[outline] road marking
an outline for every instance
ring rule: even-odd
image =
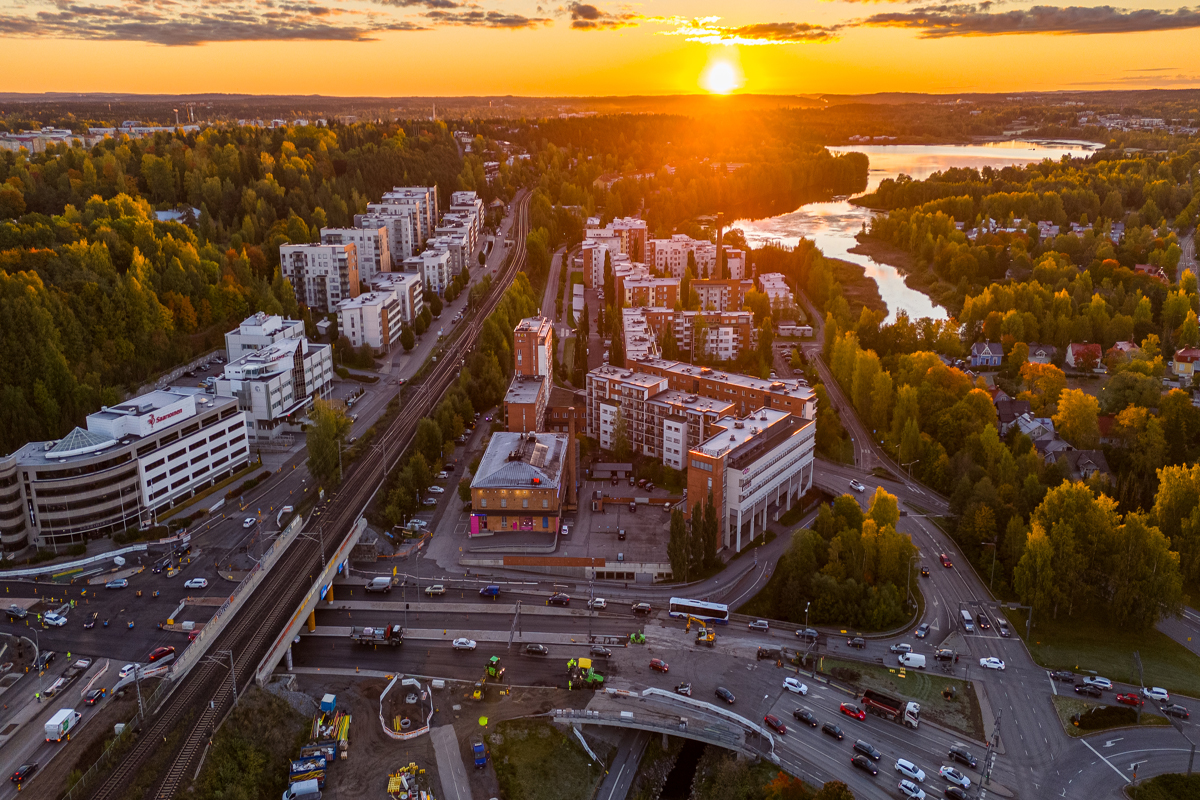
[[[1103,746],[1107,748],[1114,746],[1118,742],[1123,740],[1123,737],[1118,738],[1111,740],[1107,740]]]
[[[1127,784],[1131,782],[1129,778],[1125,776],[1123,772],[1117,768],[1114,764],[1101,754],[1085,740],[1082,742],[1096,755],[1115,771]]]
[[[611,800],[617,789],[620,785],[620,779],[625,767],[623,762],[615,780],[612,789],[610,789],[609,800]]]
[[[1051,674],[1048,670],[1046,673],[1052,689],[1052,693],[1056,696],[1058,695],[1057,690],[1056,683],[1051,676]]]

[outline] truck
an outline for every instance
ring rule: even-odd
[[[295,785],[307,781],[316,781],[318,788],[324,788],[327,763],[325,756],[316,756],[290,761],[289,784]]]
[[[45,736],[47,742],[61,742],[80,722],[82,715],[73,709],[65,708],[55,713],[45,724]]]
[[[352,627],[350,637],[354,643],[367,645],[382,645],[397,646],[403,643],[404,628],[400,625],[396,624],[383,627],[378,626],[358,628]]]
[[[864,692],[862,699],[863,706],[868,712],[915,729],[919,726],[920,705],[915,702],[906,702],[869,689]]]

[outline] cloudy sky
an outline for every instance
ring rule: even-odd
[[[552,3],[529,0],[0,0],[0,52],[4,52],[0,91],[250,92],[349,95],[618,95],[726,91],[766,93],[858,93],[882,91],[1019,91],[1055,89],[1200,86],[1200,7],[1168,7],[1141,0],[1129,5],[1044,5],[1018,0],[985,0],[975,3],[932,3],[925,0],[645,0],[639,3]]]

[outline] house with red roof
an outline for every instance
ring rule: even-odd
[[[1074,369],[1085,370],[1090,370],[1099,365],[1103,354],[1101,345],[1093,343],[1070,343],[1067,349],[1064,361],[1066,365]]]

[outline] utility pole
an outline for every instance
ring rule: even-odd
[[[512,624],[510,628],[510,636],[508,646],[510,650],[514,639],[514,635],[523,635],[520,623],[520,615],[522,602],[521,600],[517,600]]]
[[[987,791],[984,787],[990,783],[990,777],[996,751],[999,744],[999,732],[1002,713],[1002,709],[996,717],[992,734],[988,741],[981,770],[982,776],[980,785],[979,800],[986,800]]]
[[[1133,654],[1133,659],[1139,675],[1139,693],[1138,702],[1136,706],[1137,720],[1137,724],[1140,725],[1142,708],[1145,696],[1144,687],[1144,681],[1143,666],[1140,657],[1140,652],[1135,650]]]

